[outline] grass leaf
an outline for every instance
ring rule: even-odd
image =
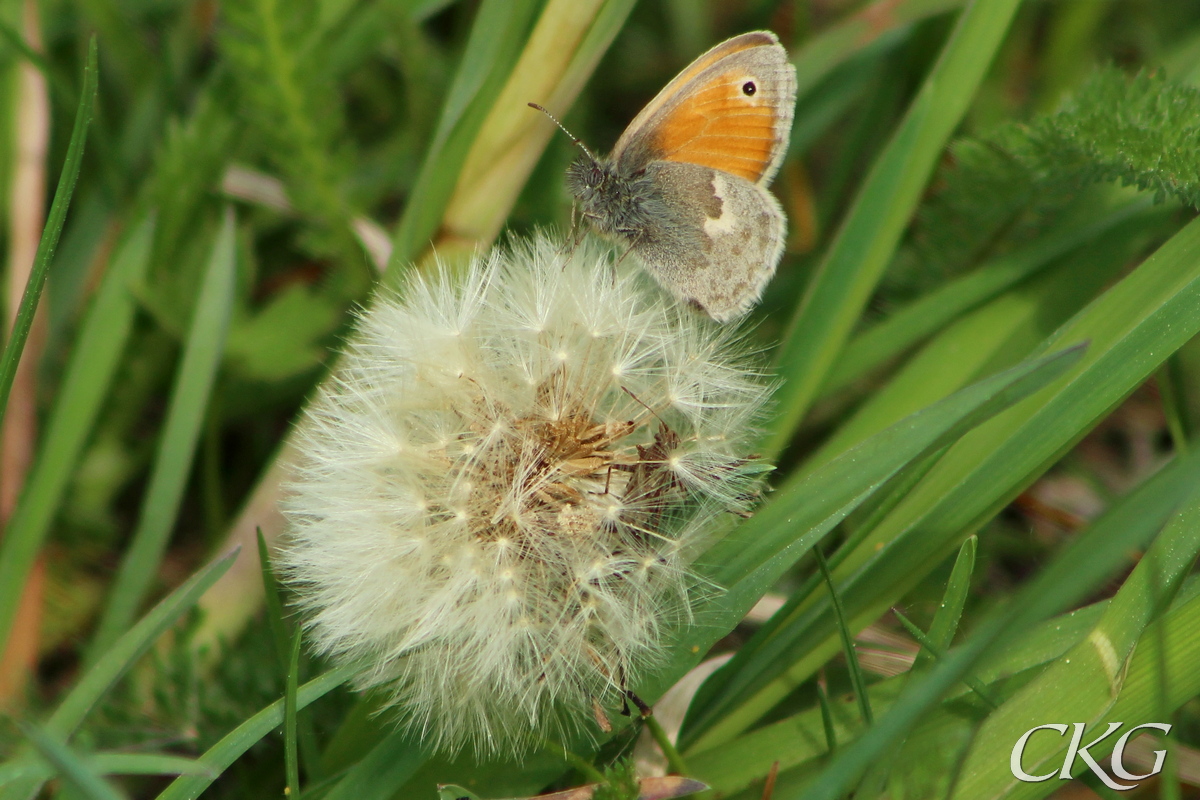
[[[128,625],[151,587],[175,520],[189,473],[223,351],[223,344],[232,306],[237,262],[234,247],[235,218],[229,210],[216,238],[192,319],[184,353],[179,366],[151,478],[136,531],[123,561],[90,649],[91,661],[103,653]]]
[[[34,264],[19,307],[13,330],[0,355],[0,425],[3,419],[21,355],[33,324],[34,315],[45,283],[81,167],[87,130],[92,117],[97,85],[97,48],[94,36],[89,43],[87,65],[84,72],[84,83],[64,164],[42,235],[35,256]],[[43,538],[35,530],[27,528],[18,535],[7,535],[0,546],[0,643],[8,642],[21,594]]]
[[[1004,35],[1018,4],[1017,0],[981,0],[966,7],[940,57],[891,142],[873,166],[848,215],[815,274],[777,352],[775,367],[785,382],[776,395],[780,410],[764,448],[770,458],[783,450],[826,377],[890,259],[949,136],[957,126]]]

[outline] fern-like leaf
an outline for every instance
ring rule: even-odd
[[[322,60],[314,57],[317,4],[288,2],[284,0],[247,0],[223,5],[225,31],[220,44],[233,69],[238,88],[238,109],[258,138],[261,154],[284,180],[292,203],[305,218],[317,224],[318,232],[304,243],[318,255],[332,257],[351,269],[363,263],[361,252],[354,242],[349,225],[352,214],[347,205],[344,189],[347,172],[343,116],[337,89],[321,68]]]
[[[1115,180],[1154,192],[1158,201],[1172,195],[1189,206],[1200,210],[1200,90],[1188,85],[1169,82],[1161,71],[1140,73],[1130,81],[1116,68],[1099,71],[1060,111],[1037,122],[1032,134],[1048,157],[1062,160],[1069,166],[1092,171],[1097,178]]]
[[[897,258],[880,295],[893,302],[927,291],[930,286],[987,258],[1035,238],[1073,214],[1088,214],[1094,194],[1089,187],[1098,181],[1119,182],[1153,192],[1159,202],[1171,196],[1197,209],[1200,203],[1200,89],[1168,81],[1162,73],[1144,72],[1130,79],[1114,67],[1100,70],[1055,112],[1041,116],[1026,124],[1007,124],[981,136],[960,139],[951,146],[952,160],[939,176],[933,197],[921,208],[907,245]]]

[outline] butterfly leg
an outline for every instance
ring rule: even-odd
[[[567,235],[559,254],[565,256],[563,264],[563,269],[565,270],[567,263],[578,247],[581,244],[584,233],[582,226],[578,224],[577,215],[578,208],[576,203],[572,202],[571,209],[570,224],[568,230]]]

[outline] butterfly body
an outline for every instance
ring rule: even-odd
[[[795,72],[774,35],[766,31],[740,35],[711,49],[681,73],[631,123],[607,159],[586,155],[567,169],[567,186],[594,229],[629,246],[659,283],[680,300],[700,308],[719,321],[731,321],[744,315],[756,303],[782,255],[786,226],[782,209],[767,189],[786,151],[795,100]]]

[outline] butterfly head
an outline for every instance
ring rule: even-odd
[[[586,207],[600,196],[604,195],[615,179],[615,174],[609,165],[586,153],[569,165],[566,171],[565,184],[569,192]]]

